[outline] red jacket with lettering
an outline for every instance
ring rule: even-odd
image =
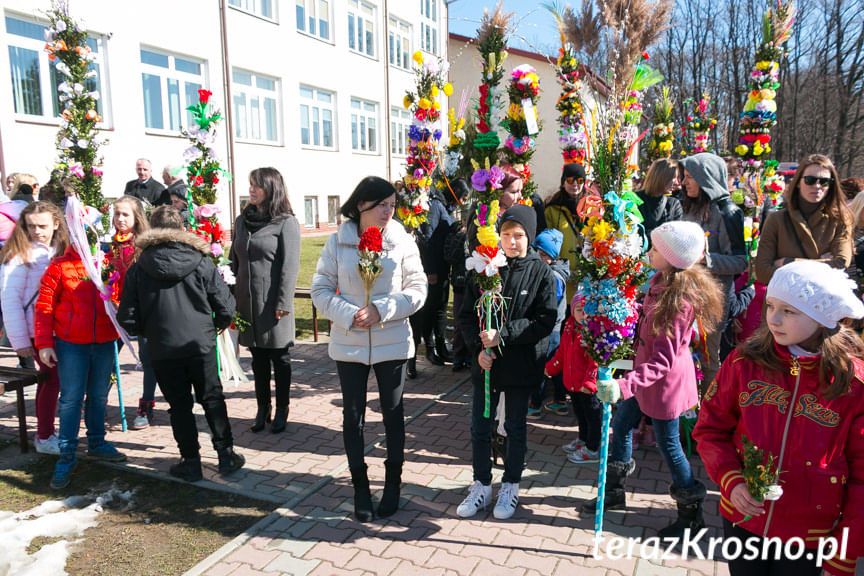
[[[78,344],[105,343],[119,337],[105,310],[104,303],[95,286],[90,280],[82,262],[74,248],[70,245],[64,254],[54,259],[46,270],[42,278],[34,315],[35,333],[34,341],[36,349],[53,348],[55,336],[67,342]]]
[[[581,335],[575,324],[574,316],[570,315],[566,321],[562,332],[560,344],[553,357],[546,363],[545,370],[549,376],[555,376],[563,371],[563,385],[569,392],[580,392],[588,394],[596,393],[597,364],[588,355],[583,345]]]
[[[832,574],[854,574],[856,557],[864,556],[864,362],[853,358],[855,373],[850,392],[832,400],[825,399],[820,392],[817,357],[793,357],[786,347],[774,345],[786,368],[782,373],[767,370],[740,356],[737,349],[727,358],[703,399],[693,436],[709,476],[719,485],[721,492],[720,512],[725,518],[760,537],[778,537],[784,541],[794,537],[802,538],[807,548],[817,548],[819,537],[834,536],[841,544],[844,528],[848,528],[846,561],[835,559],[825,564]],[[729,499],[732,489],[745,481],[741,473],[742,434],[779,460],[780,483],[784,493],[779,500],[765,503],[765,513],[746,521],[745,516],[736,510]],[[797,375],[793,374],[796,362],[800,368]]]

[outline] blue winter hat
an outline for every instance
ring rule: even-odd
[[[541,250],[547,254],[553,259],[558,258],[563,242],[563,234],[559,230],[552,228],[547,228],[540,233],[537,237],[534,244],[535,249]]]

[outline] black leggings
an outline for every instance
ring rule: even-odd
[[[799,559],[793,560],[782,557],[778,560],[773,559],[774,544],[770,548],[771,554],[770,559],[764,560],[760,558],[752,560],[744,560],[740,554],[737,559],[728,559],[730,576],[818,576],[822,573],[822,569],[816,566],[815,556],[816,551],[810,549]],[[763,539],[739,526],[733,526],[729,520],[724,517],[724,538],[737,537],[743,544],[749,538],[756,538],[759,542],[757,547],[761,552]],[[810,554],[810,559],[806,558]]]
[[[271,372],[271,363],[274,374],[276,403],[277,408],[286,408],[290,402],[291,368],[289,348],[273,349],[266,348],[250,347],[255,386],[256,400],[259,406],[269,405],[271,401],[271,390],[270,386]]]
[[[361,469],[364,465],[364,440],[363,435],[365,420],[367,385],[370,368],[374,369],[379,391],[379,396],[386,436],[387,450],[387,463],[400,464],[404,462],[405,429],[404,422],[403,393],[405,360],[392,360],[378,363],[371,366],[359,363],[337,361],[337,371],[339,376],[343,402],[343,439],[350,469]]]

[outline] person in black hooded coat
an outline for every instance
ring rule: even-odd
[[[158,385],[168,403],[172,430],[181,454],[181,462],[170,467],[170,474],[188,481],[196,481],[202,478],[197,428],[192,410],[194,398],[202,405],[211,433],[213,445],[218,455],[220,475],[240,469],[246,460],[233,450],[233,439],[217,365],[216,335],[231,324],[235,310],[235,301],[210,258],[210,245],[204,240],[183,230],[183,218],[175,208],[161,205],[151,215],[151,229],[135,240],[142,253],[126,273],[117,319],[128,333],[146,337]]]

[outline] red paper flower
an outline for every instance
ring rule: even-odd
[[[204,89],[199,89],[198,92],[199,98],[199,102],[203,104],[207,104],[212,93],[211,91]]]
[[[643,51],[641,55],[643,60],[647,60],[649,59],[649,55],[647,51],[644,52]]]
[[[362,233],[358,247],[358,250],[366,250],[374,252],[379,252],[383,251],[381,230],[374,226],[370,226]]]

